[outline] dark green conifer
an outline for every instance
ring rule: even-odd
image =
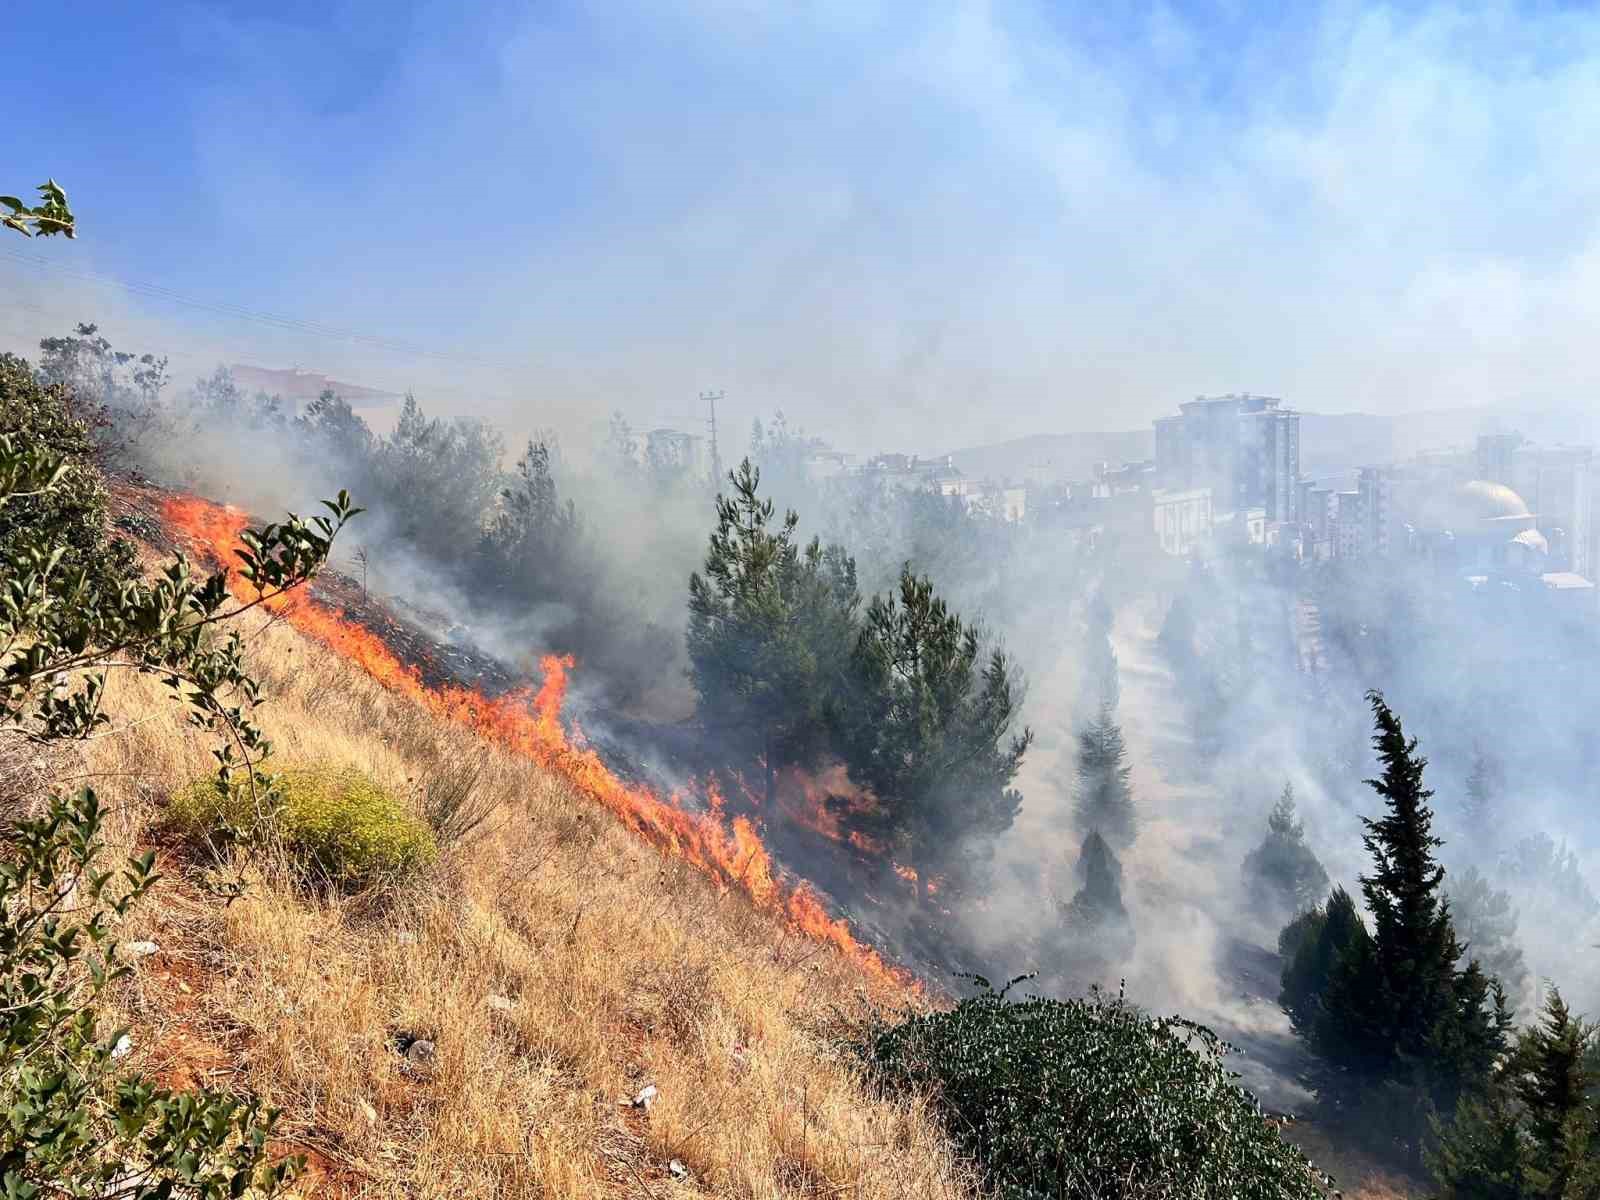
[[[1297,819],[1293,787],[1286,782],[1282,793],[1268,818],[1268,830],[1264,839],[1244,860],[1243,871],[1247,889],[1254,903],[1267,905],[1279,912],[1300,913],[1312,908],[1328,888],[1328,875],[1305,840],[1303,824]]]
[[[1335,969],[1346,958],[1363,955],[1370,950],[1370,937],[1352,899],[1343,887],[1335,887],[1325,904],[1301,914],[1288,924],[1280,935],[1279,950],[1284,962],[1279,1002],[1289,1015],[1296,1029],[1310,1037],[1322,1016],[1322,1000]]]
[[[1374,745],[1384,770],[1368,783],[1384,801],[1383,813],[1364,822],[1373,871],[1361,878],[1362,893],[1373,924],[1370,941],[1355,940],[1333,963],[1314,1021],[1296,1020],[1330,1070],[1345,1103],[1383,1103],[1385,1128],[1414,1149],[1419,1147],[1429,1104],[1442,1113],[1455,1111],[1461,1098],[1481,1095],[1489,1085],[1511,1024],[1502,986],[1472,961],[1460,968],[1462,952],[1441,887],[1445,875],[1434,854],[1442,842],[1431,833],[1433,815],[1423,777],[1426,762],[1380,694],[1368,694],[1375,721]],[[1396,1126],[1408,1112],[1419,1118],[1411,1129]]]
[[[1078,732],[1077,777],[1075,812],[1078,829],[1085,834],[1099,832],[1114,848],[1125,849],[1135,839],[1137,819],[1130,782],[1131,767],[1126,764],[1126,749],[1121,729],[1110,707],[1102,706],[1097,716]]]

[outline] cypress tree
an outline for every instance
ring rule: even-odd
[[[1114,712],[1120,703],[1119,663],[1110,637],[1115,616],[1103,593],[1097,593],[1089,607],[1083,659],[1084,665],[1083,685],[1081,689],[1080,711],[1095,712],[1106,710]]]
[[[1131,767],[1125,763],[1126,751],[1122,733],[1110,707],[1102,706],[1097,716],[1081,728],[1078,735],[1076,817],[1078,829],[1085,833],[1099,832],[1111,846],[1124,849],[1134,841],[1137,820],[1130,783]]]
[[[1122,868],[1111,848],[1099,833],[1091,831],[1083,841],[1076,870],[1081,886],[1069,902],[1062,906],[1062,972],[1075,983],[1088,978],[1108,983],[1114,968],[1132,952],[1135,940],[1133,926],[1122,899]]]
[[[1091,832],[1083,842],[1077,867],[1081,887],[1068,906],[1071,918],[1081,923],[1097,925],[1110,921],[1127,921],[1127,914],[1121,896],[1122,868],[1105,839],[1097,832]]]
[[[1303,824],[1298,821],[1292,784],[1286,782],[1279,799],[1268,818],[1268,830],[1264,839],[1245,859],[1243,869],[1247,889],[1254,901],[1294,913],[1304,912],[1314,906],[1328,886],[1328,875],[1305,840]]]
[[[1396,1061],[1419,1066],[1428,1053],[1431,1032],[1447,1019],[1453,1001],[1455,964],[1460,955],[1446,905],[1440,893],[1444,872],[1433,852],[1443,843],[1432,834],[1431,791],[1422,786],[1426,759],[1417,753],[1416,740],[1407,738],[1399,720],[1376,691],[1368,694],[1375,721],[1374,745],[1383,768],[1379,778],[1366,781],[1385,802],[1386,811],[1376,818],[1364,818],[1364,845],[1374,864],[1373,872],[1360,878],[1361,890],[1374,923],[1373,979],[1343,979],[1344,994],[1329,998],[1331,1006],[1351,1001],[1350,988],[1368,989],[1379,1017],[1380,1027],[1370,1032],[1389,1047]]]
[[[1369,951],[1347,955],[1335,966],[1323,999],[1323,1011],[1312,1040],[1323,1057],[1371,1086],[1397,1085],[1416,1089],[1441,1111],[1454,1111],[1460,1098],[1484,1089],[1511,1025],[1502,989],[1473,962],[1458,969],[1462,953],[1441,888],[1444,872],[1434,854],[1442,842],[1432,834],[1431,792],[1422,784],[1426,761],[1378,692],[1368,692],[1376,726],[1373,742],[1383,768],[1379,778],[1366,781],[1386,803],[1381,816],[1363,819],[1374,871],[1361,877],[1362,893],[1374,924]]]

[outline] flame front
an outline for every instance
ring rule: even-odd
[[[461,686],[429,686],[415,667],[401,660],[380,638],[341,612],[314,600],[304,588],[267,599],[264,605],[306,635],[353,662],[386,687],[414,699],[439,718],[470,729],[483,738],[555,772],[660,850],[692,864],[724,889],[741,891],[760,909],[776,914],[813,939],[833,945],[876,977],[903,987],[915,982],[855,938],[847,922],[829,915],[817,893],[804,882],[791,886],[781,882],[754,822],[742,815],[728,821],[715,786],[708,789],[706,812],[687,809],[676,792],[663,799],[647,788],[623,783],[580,738],[569,738],[559,720],[573,658],[551,654],[540,660],[544,678],[537,691],[525,688],[494,697]],[[170,497],[163,505],[165,518],[214,561],[228,569],[230,586],[243,598],[255,590],[239,576],[234,551],[249,520],[242,511],[192,497]]]

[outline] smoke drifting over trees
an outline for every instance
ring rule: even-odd
[[[440,629],[517,665],[546,650],[577,653],[599,736],[652,763],[657,744],[701,744],[697,768],[723,767],[747,780],[774,823],[790,768],[807,772],[820,798],[816,819],[847,854],[910,869],[941,890],[889,901],[871,873],[826,875],[842,900],[933,962],[994,972],[1031,968],[1062,994],[1127,977],[1134,1000],[1211,1020],[1264,1055],[1286,1055],[1291,1023],[1311,1048],[1409,1042],[1368,1020],[1331,1032],[1325,996],[1352,993],[1349,962],[1381,959],[1372,897],[1353,900],[1373,766],[1365,691],[1376,684],[1427,744],[1452,939],[1437,941],[1458,999],[1451,1036],[1489,1046],[1493,1031],[1463,1014],[1489,1011],[1490,978],[1503,982],[1511,1010],[1531,1014],[1538,979],[1557,978],[1582,1012],[1600,1000],[1600,970],[1569,955],[1600,910],[1586,877],[1591,749],[1573,705],[1593,688],[1581,665],[1600,661],[1590,640],[1509,620],[1503,602],[1428,601],[1425,574],[1360,575],[1337,563],[1302,567],[1244,548],[1185,565],[1132,540],[1086,541],[1046,506],[1020,523],[932,491],[889,488],[866,473],[817,480],[806,469],[817,442],[787,419],[763,422],[718,502],[704,472],[656,448],[619,413],[600,446],[567,446],[538,435],[515,451],[485,422],[430,415],[422,398],[408,398],[384,433],[333,393],[301,408],[245,393],[220,369],[181,389],[155,354],[124,354],[91,327],[47,343],[38,370],[95,409],[99,451],[108,461],[263,510],[292,506],[343,481],[370,510],[362,550],[376,590],[448,616]],[[1250,946],[1283,953],[1282,1018],[1269,984],[1238,1000]],[[1568,690],[1520,690],[1515,678],[1531,660]],[[1407,1082],[1449,1106],[1462,1085],[1441,1077]],[[1251,1082],[1297,1104],[1281,1073]],[[1509,736],[1499,712],[1532,711]]]

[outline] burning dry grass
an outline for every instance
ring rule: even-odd
[[[973,1192],[918,1099],[870,1095],[831,1038],[875,1007],[916,999],[832,947],[809,940],[685,863],[661,856],[555,773],[450,724],[282,624],[259,628],[251,647],[271,699],[261,714],[282,765],[332,762],[356,767],[422,806],[442,775],[459,791],[462,762],[474,762],[471,787],[494,802],[489,817],[451,851],[434,874],[383,895],[310,898],[265,872],[231,905],[207,890],[212,871],[163,847],[167,875],[138,919],[160,948],[121,995],[141,1058],[167,1079],[249,1089],[285,1111],[284,1136],[313,1160],[302,1190],[317,1195],[480,1197],[739,1196],[959,1197]],[[81,767],[118,808],[126,841],[162,843],[158,825],[162,797],[212,764],[155,681],[127,677],[112,684],[111,705],[123,731],[90,744]],[[417,1066],[399,1051],[413,1037],[434,1042],[434,1060]],[[648,1110],[622,1104],[652,1083],[658,1091]]]

